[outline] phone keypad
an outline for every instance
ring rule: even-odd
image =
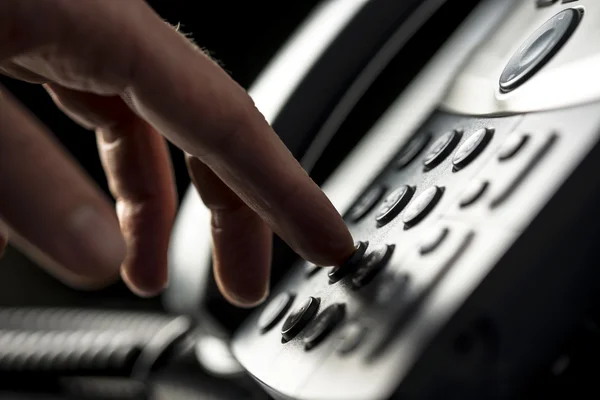
[[[280,365],[306,369],[305,375],[339,366],[352,366],[357,373],[371,372],[391,359],[399,362],[405,345],[415,339],[429,341],[420,335],[429,311],[452,312],[458,308],[440,302],[449,293],[448,301],[463,302],[462,294],[455,290],[464,281],[485,279],[530,220],[532,198],[549,196],[545,191],[555,174],[572,168],[560,161],[579,154],[576,145],[592,127],[577,125],[577,129],[586,132],[559,141],[555,129],[562,137],[570,131],[566,121],[582,120],[565,112],[568,118],[550,112],[546,123],[545,115],[508,116],[484,118],[471,118],[438,111],[420,127],[419,133],[409,140],[369,184],[346,214],[346,221],[357,243],[354,255],[340,266],[320,267],[301,261],[283,289],[292,288],[298,299],[309,299],[304,305],[289,307],[278,321],[285,320],[281,331],[273,329],[263,334],[245,331],[250,338],[246,344],[268,352],[269,357]],[[270,361],[256,362],[256,369],[273,370]],[[336,388],[343,386],[342,379],[335,380]],[[561,158],[569,150],[569,157]],[[474,286],[464,291],[470,293]]]

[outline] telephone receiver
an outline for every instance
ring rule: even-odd
[[[322,184],[339,165],[385,108],[408,84],[441,45],[445,38],[476,5],[478,0],[358,0],[354,1],[336,0],[321,3],[297,30],[263,71],[249,91],[256,105],[295,157],[318,184]],[[163,296],[163,302],[169,311],[202,317],[206,304],[215,301],[220,310],[228,309],[237,324],[247,313],[228,306],[218,293],[212,275],[210,212],[203,204],[194,187],[190,186],[182,201],[173,231],[169,254],[170,284]],[[272,280],[276,284],[295,257],[281,240],[275,240]]]

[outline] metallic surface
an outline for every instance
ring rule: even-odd
[[[499,115],[547,110],[582,104],[600,99],[600,80],[597,75],[600,70],[600,48],[597,44],[597,40],[600,36],[600,11],[595,0],[580,1],[563,4],[558,2],[553,6],[537,9],[532,1],[515,2],[511,13],[496,33],[487,40],[482,41],[472,56],[465,62],[455,80],[441,104],[442,109],[450,112],[473,115]],[[506,64],[521,45],[532,34],[546,21],[563,9],[576,8],[583,10],[583,18],[573,34],[564,47],[539,71],[524,85],[509,93],[500,93],[498,80]]]

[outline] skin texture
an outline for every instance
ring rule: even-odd
[[[354,251],[352,236],[334,207],[302,169],[253,104],[249,96],[221,68],[182,35],[159,18],[142,0],[1,0],[0,5],[0,73],[44,86],[60,109],[83,126],[96,133],[99,152],[116,205],[107,199],[38,121],[0,87],[0,253],[8,239],[65,282],[87,290],[111,284],[120,275],[133,291],[141,295],[156,295],[167,285],[167,248],[177,204],[166,139],[186,153],[190,175],[204,202],[211,209],[215,276],[223,295],[237,306],[250,307],[267,297],[272,233],[278,234],[301,256],[324,267],[341,263]]]

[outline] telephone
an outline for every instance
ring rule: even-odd
[[[273,267],[285,272],[266,303],[247,316],[232,338],[232,351],[243,368],[275,399],[311,400],[430,399],[515,399],[524,393],[529,381],[555,360],[574,333],[594,310],[600,272],[596,267],[600,189],[596,175],[600,164],[600,44],[600,5],[591,0],[372,1],[342,1],[325,2],[269,66],[250,92],[260,109],[341,212],[356,239],[356,253],[343,264],[320,269],[301,260]],[[165,295],[166,305],[187,314],[196,308],[210,282],[203,266],[210,263],[208,214],[191,188],[177,221],[171,254],[172,290]],[[436,44],[424,39],[423,31],[440,39]]]
[[[170,284],[162,299],[171,316],[155,312],[0,308],[0,389],[53,393],[49,398],[217,398],[294,400],[497,399],[541,398],[562,393],[572,397],[572,387],[596,390],[595,376],[588,376],[586,363],[600,356],[599,299],[600,280],[596,250],[600,232],[600,184],[596,176],[600,164],[600,48],[600,4],[592,0],[333,0],[322,2],[266,68],[249,93],[285,143],[342,214],[356,241],[356,252],[342,265],[320,268],[299,259],[281,242],[275,242],[272,293],[263,305],[251,311],[228,308],[212,282],[209,213],[192,187],[184,197],[173,233],[169,257]]]

